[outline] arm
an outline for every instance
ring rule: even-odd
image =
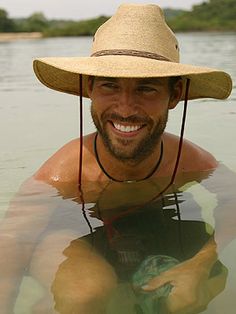
[[[217,205],[214,211],[215,223],[215,234],[201,250],[193,257],[170,270],[153,279],[145,289],[148,291],[154,290],[166,283],[171,283],[173,288],[168,298],[166,303],[169,310],[174,313],[190,313],[199,311],[205,308],[210,301],[224,289],[227,276],[227,270],[222,266],[221,274],[209,279],[209,275],[213,266],[217,260],[217,253],[221,251],[235,236],[235,204],[236,198],[233,191],[236,184],[236,178],[235,174],[225,167],[221,165],[211,176],[201,182],[205,187],[217,197]]]
[[[1,252],[0,267],[0,301],[1,313],[13,313],[14,304],[22,278],[29,264],[32,253],[34,248],[37,243],[38,238],[47,225],[53,208],[50,204],[50,197],[55,191],[47,185],[31,179],[22,185],[18,193],[11,202],[9,207],[0,225],[0,248]]]
[[[216,245],[214,240],[212,237],[205,246],[192,258],[178,265],[163,273],[159,276],[152,279],[147,285],[143,287],[143,291],[152,291],[157,289],[166,284],[172,284],[172,289],[168,297],[165,301],[165,306],[170,313],[182,314],[199,313],[205,309],[211,300],[223,290],[226,282],[227,272],[224,267],[223,270],[219,275],[210,278],[210,273],[213,266],[217,260]]]

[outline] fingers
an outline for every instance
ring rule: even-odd
[[[145,291],[147,292],[155,290],[163,286],[163,285],[171,283],[171,278],[170,280],[169,276],[165,276],[164,273],[162,275],[155,277],[152,279],[145,285],[141,287],[143,291]]]
[[[162,287],[163,286],[169,284],[172,288],[167,298],[164,299],[164,303],[163,305],[165,309],[164,313],[185,314],[192,314],[199,313],[204,310],[205,310],[207,306],[211,299],[207,289],[207,285],[202,283],[203,284],[198,284],[192,285],[193,282],[187,277],[182,276],[181,278],[182,280],[175,279],[166,272],[150,280],[148,284],[142,287],[143,291],[150,292]]]
[[[146,284],[147,285],[142,286],[142,290],[146,292],[151,292],[162,287],[166,285],[171,285],[171,290],[169,293],[168,297],[164,299],[164,303],[165,309],[164,313],[185,314],[193,314],[200,313],[206,309],[211,300],[224,290],[227,278],[227,269],[223,266],[220,274],[209,279],[199,276],[199,274],[192,271],[186,271],[184,272],[179,269],[173,269],[170,271],[163,272],[161,275],[155,277]]]

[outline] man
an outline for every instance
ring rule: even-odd
[[[229,96],[233,84],[228,74],[217,70],[180,64],[178,43],[174,35],[165,23],[162,12],[157,5],[123,5],[113,17],[98,30],[94,37],[93,47],[91,57],[79,58],[42,58],[34,61],[34,69],[37,76],[45,85],[56,90],[92,98],[92,116],[99,135],[95,138],[95,134],[91,134],[84,139],[84,161],[83,180],[106,180],[107,176],[104,171],[118,181],[139,180],[145,178],[157,163],[163,142],[164,157],[153,176],[169,175],[173,173],[179,139],[169,134],[162,134],[165,128],[169,109],[173,109],[179,101],[185,99],[185,91],[186,79],[190,80],[188,99],[208,97],[223,99]],[[36,178],[53,183],[55,176],[59,175],[62,180],[77,180],[78,174],[75,170],[77,166],[77,141],[67,145],[60,151],[41,169]],[[185,142],[183,148],[179,171],[184,172],[213,169],[217,164],[213,156],[191,143]],[[64,164],[68,162],[70,166],[61,167],[61,159]],[[96,155],[92,150],[96,143]]]
[[[37,76],[46,86],[61,91],[91,98],[91,112],[97,132],[72,141],[55,153],[38,171],[34,176],[36,188],[44,182],[60,191],[61,195],[66,199],[73,189],[77,190],[79,182],[80,198],[79,203],[89,202],[89,192],[93,191],[93,199],[101,199],[101,194],[109,182],[116,182],[123,187],[115,187],[107,195],[102,211],[98,208],[91,214],[101,219],[106,226],[108,235],[112,235],[111,222],[126,214],[127,209],[121,214],[120,196],[114,205],[114,198],[108,199],[111,194],[122,196],[124,191],[123,184],[131,184],[131,193],[138,195],[144,191],[146,203],[168,192],[174,182],[178,188],[187,182],[186,177],[192,173],[198,173],[197,180],[201,181],[201,173],[209,173],[215,170],[218,164],[214,157],[209,153],[191,142],[165,132],[169,109],[174,109],[180,100],[194,99],[208,97],[223,99],[228,97],[231,91],[232,83],[229,75],[219,70],[180,64],[178,43],[174,35],[165,23],[161,9],[155,5],[131,5],[122,5],[111,19],[100,27],[94,37],[92,56],[84,58],[43,58],[34,61],[34,69]],[[114,267],[89,244],[81,239],[76,241],[77,233],[59,233],[55,235],[49,234],[35,252],[31,265],[31,273],[53,291],[57,310],[61,313],[102,313],[109,299],[111,291],[116,290],[118,277]],[[222,290],[222,278],[216,277],[210,278],[211,269],[217,260],[216,247],[213,238],[208,238],[193,256],[160,276],[155,276],[145,284],[142,291],[154,291],[165,284],[171,283],[173,287],[165,305],[171,313],[191,313],[201,311],[213,297]],[[35,231],[35,237],[39,236],[39,229],[44,228],[49,218],[49,210],[41,219]],[[40,257],[40,253],[48,248],[55,251],[55,256],[50,260]],[[160,189],[150,192],[151,186],[140,189],[140,183],[143,187],[151,180],[160,183]],[[43,262],[52,270],[51,277],[44,276]],[[39,312],[46,312],[44,307],[48,300],[44,300],[39,306]],[[89,190],[88,185],[96,182],[96,189]],[[58,255],[62,252],[67,257],[65,261]],[[131,203],[128,207],[135,208],[136,204]],[[58,271],[53,284],[52,282],[58,267]],[[112,211],[107,211],[108,205]]]

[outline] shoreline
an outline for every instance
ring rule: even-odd
[[[21,40],[30,39],[38,39],[42,38],[42,33],[38,32],[33,32],[29,33],[25,32],[13,33],[9,33],[5,32],[7,33],[0,33],[0,42],[9,41]]]

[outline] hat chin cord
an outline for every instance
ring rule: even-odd
[[[174,169],[171,179],[170,183],[168,185],[164,190],[162,193],[165,191],[174,183],[178,168],[182,150],[183,140],[185,127],[187,112],[187,108],[188,100],[190,85],[190,79],[187,79],[186,84],[185,94],[184,107],[183,111],[181,127],[180,138],[178,148],[178,152]]]
[[[184,107],[183,111],[181,127],[180,137],[177,156],[174,169],[171,178],[170,183],[157,195],[149,201],[148,202],[148,203],[153,201],[163,194],[172,184],[174,184],[178,168],[182,150],[185,125],[187,113],[187,108],[188,100],[190,85],[190,79],[187,79],[185,93]],[[84,203],[82,189],[82,179],[83,157],[83,99],[82,92],[83,88],[82,75],[81,73],[79,76],[80,77],[79,84],[80,96],[79,107],[79,113],[80,117],[79,118],[80,122],[79,135],[80,139],[79,148],[79,161],[78,182],[78,187],[80,194],[82,203]]]
[[[80,120],[79,135],[80,139],[79,144],[79,162],[78,181],[78,187],[81,204],[81,210],[87,224],[89,228],[91,236],[93,233],[93,229],[91,224],[88,218],[86,213],[85,204],[82,187],[82,178],[83,158],[83,99],[82,95],[83,87],[82,76],[80,73],[79,78],[80,78],[79,83],[80,96],[79,105],[79,122]]]
[[[83,87],[82,76],[83,75],[79,74],[79,88],[80,92],[79,103],[79,120],[80,124],[79,131],[79,136],[80,140],[79,145],[79,164],[78,181],[78,187],[81,192],[82,188],[82,176],[83,158],[83,100],[82,93]]]

